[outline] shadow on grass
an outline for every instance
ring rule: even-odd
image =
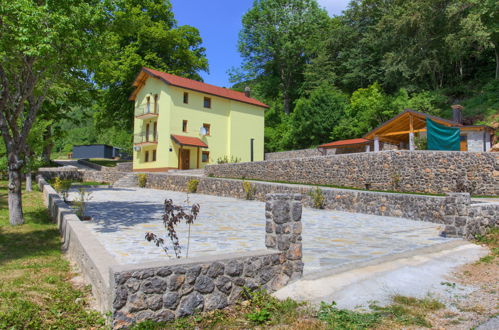
[[[13,230],[7,230],[3,227],[0,227],[0,265],[13,260],[20,259],[43,256],[60,251],[59,231],[55,228],[35,229],[27,231],[21,226],[19,231]]]

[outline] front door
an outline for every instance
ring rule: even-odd
[[[190,150],[186,149],[182,149],[184,150],[181,150],[181,169],[189,169],[190,167]]]

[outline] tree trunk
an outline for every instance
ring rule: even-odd
[[[285,114],[289,115],[290,113],[290,99],[287,93],[285,91],[284,96],[284,98],[283,109],[285,113]]]
[[[9,179],[8,194],[9,216],[9,220],[11,225],[19,225],[24,223],[22,208],[22,201],[21,178],[21,173],[20,169],[9,169]]]
[[[26,174],[26,191],[31,192],[32,190],[32,175],[31,171]]]
[[[496,66],[495,79],[498,80],[499,78],[499,51],[498,47],[495,47]]]
[[[53,146],[52,139],[52,135],[51,126],[47,127],[43,134],[44,146],[42,152],[42,158],[46,163],[50,162],[50,159]]]

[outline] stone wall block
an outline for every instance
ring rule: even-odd
[[[177,307],[180,300],[180,297],[178,293],[174,292],[168,292],[163,295],[163,305],[165,308],[174,310]]]
[[[226,294],[230,294],[232,287],[232,282],[229,278],[225,276],[221,276],[216,279],[215,284],[218,290]]]
[[[176,312],[176,317],[181,317],[191,315],[198,311],[202,311],[204,307],[204,296],[197,292],[193,292],[187,296],[183,297],[180,302],[179,306]]]
[[[167,286],[168,290],[172,291],[176,291],[177,290],[181,287],[184,282],[185,278],[185,275],[181,274],[177,275],[178,274],[173,274],[175,275],[170,276],[168,280],[168,284]]]
[[[216,277],[224,274],[224,271],[225,267],[222,263],[218,262],[214,262],[216,263],[211,264],[208,270],[207,275],[212,278],[216,278]]]
[[[242,274],[243,270],[243,264],[240,262],[236,260],[232,260],[228,262],[225,268],[225,271],[226,275],[233,276],[238,276]]]
[[[147,302],[146,302],[149,309],[155,311],[159,310],[162,306],[163,304],[162,295],[156,294],[154,295],[148,295]]]
[[[273,249],[277,248],[277,240],[276,235],[271,235],[267,234],[265,240],[265,244],[267,248]]]
[[[113,303],[113,308],[118,309],[126,305],[128,294],[128,290],[124,287],[122,286],[120,286],[116,289],[115,296]]]
[[[190,284],[194,284],[194,283],[201,272],[201,266],[196,266],[189,268],[186,272],[186,283]]]
[[[215,285],[213,279],[207,276],[203,275],[202,275],[197,278],[195,282],[194,289],[199,292],[204,294],[213,292]]]
[[[215,293],[207,297],[205,301],[205,311],[209,311],[217,309],[221,309],[227,307],[228,305],[228,300],[227,296],[219,292],[215,292]]]
[[[166,288],[166,281],[160,278],[152,277],[154,278],[149,278],[143,281],[140,287],[141,291],[145,293],[162,293]]]
[[[132,294],[129,298],[127,306],[129,311],[131,312],[135,312],[146,309],[147,307],[147,297],[143,292],[139,292],[135,294]]]

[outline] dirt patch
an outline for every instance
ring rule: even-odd
[[[499,313],[499,261],[497,258],[489,262],[477,262],[472,264],[468,264],[461,267],[449,277],[449,281],[442,284],[450,287],[463,286],[470,290],[462,294],[457,294],[450,301],[446,301],[447,308],[427,316],[434,328],[471,329],[485,322]]]

